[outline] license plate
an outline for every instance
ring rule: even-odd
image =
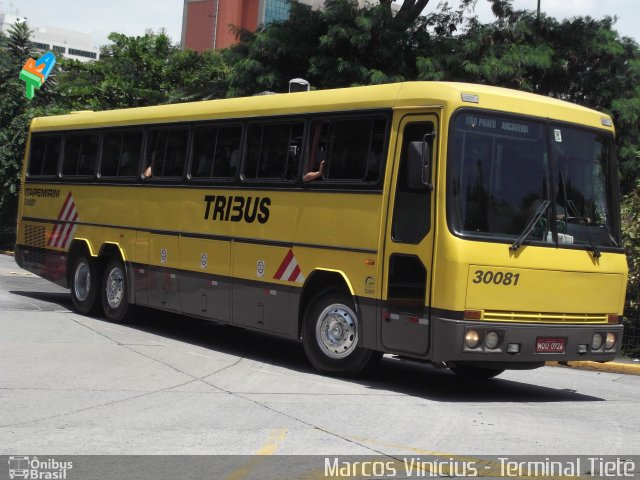
[[[556,338],[538,337],[536,341],[536,353],[563,353],[565,349],[565,338]]]

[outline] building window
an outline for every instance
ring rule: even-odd
[[[48,44],[36,42],[32,42],[32,46],[33,44],[34,48],[44,50],[49,50],[49,48],[50,48]]]
[[[68,54],[87,58],[96,59],[98,55],[94,52],[92,52],[70,48],[69,49]]]
[[[284,21],[289,18],[290,10],[290,6],[291,0],[266,0],[264,18],[264,25],[276,21]]]
[[[52,48],[53,52],[58,53],[64,54],[66,51],[66,47],[62,46],[55,45],[54,44]]]

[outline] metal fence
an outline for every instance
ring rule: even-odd
[[[625,328],[621,348],[623,354],[630,357],[640,358],[640,319],[626,319],[624,323]]]

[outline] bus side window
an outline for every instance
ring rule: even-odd
[[[30,146],[30,159],[28,172],[30,176],[41,175],[45,157],[46,145],[46,138],[32,135]]]
[[[29,169],[28,171],[30,176],[52,176],[57,174],[58,170],[58,165],[60,154],[62,137],[58,136],[44,136],[32,135]]]
[[[99,138],[97,134],[68,134],[65,136],[63,156],[62,175],[64,176],[93,175],[97,159],[98,141]]]
[[[141,131],[134,132],[127,132],[124,136],[120,161],[118,176],[134,176],[137,174],[141,153],[143,136]]]
[[[239,162],[242,130],[241,126],[229,126],[227,127],[222,127],[218,129],[218,141],[214,156],[213,172],[213,176],[219,178],[231,178],[235,177]]]
[[[111,132],[105,134],[102,149],[102,153],[100,171],[101,177],[134,177],[137,171],[139,162],[143,136],[141,131],[129,131]]]
[[[100,173],[102,177],[117,176],[120,152],[122,141],[122,132],[110,132],[104,135],[101,160]]]
[[[363,117],[357,118],[322,120],[312,122],[310,140],[310,156],[305,181],[320,179],[342,181],[367,182],[375,182],[379,180],[385,143],[387,119],[383,117]],[[323,168],[320,176],[320,165],[324,161]]]
[[[244,170],[244,177],[248,179],[283,180],[293,180],[297,178],[301,156],[304,127],[303,122],[297,122],[259,125],[251,125],[248,131],[247,152]]]
[[[189,130],[182,128],[176,129],[155,129],[149,131],[148,136],[147,159],[144,172],[144,177],[182,177],[186,158]]]
[[[234,178],[238,165],[242,130],[240,125],[235,126],[200,126],[195,128],[194,135],[193,160],[191,170],[191,177],[198,179],[225,178]]]

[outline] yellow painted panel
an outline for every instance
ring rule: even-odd
[[[223,241],[194,238],[180,238],[180,263],[183,270],[227,276],[230,274],[230,257],[231,243],[228,241]]]
[[[168,235],[152,234],[150,236],[150,257],[149,262],[151,265],[170,268],[179,268],[180,266],[179,236]]]
[[[466,309],[481,310],[508,310],[512,311],[585,313],[589,312],[606,313],[616,313],[621,291],[624,287],[623,274],[609,274],[496,267],[492,266],[470,265],[467,278]]]

